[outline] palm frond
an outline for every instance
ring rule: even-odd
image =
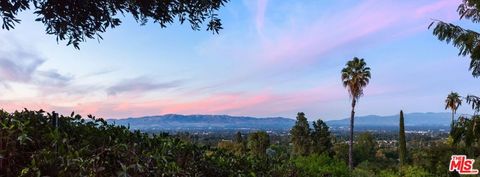
[[[366,63],[362,57],[362,59],[355,57],[354,58],[346,63],[345,67],[341,71],[341,79],[344,87],[346,87],[348,91],[351,98],[357,99],[363,95],[363,88],[367,86],[369,83],[371,76],[370,70],[372,70],[368,67],[367,67]]]

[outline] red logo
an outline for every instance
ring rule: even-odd
[[[474,159],[466,159],[468,158],[464,155],[453,155],[452,154],[449,168],[449,172],[450,170],[452,172],[456,170],[459,174],[477,174],[480,172],[476,169],[473,169],[473,165],[475,161]]]

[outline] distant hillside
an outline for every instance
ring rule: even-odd
[[[405,120],[405,126],[409,127],[418,126],[435,126],[448,127],[451,122],[451,113],[434,113],[428,112],[430,113],[412,113],[404,114]],[[399,126],[399,115],[383,116],[371,115],[366,116],[355,117],[355,126],[361,127],[362,126]],[[349,117],[344,119],[327,121],[328,125],[336,127],[337,126],[348,126],[350,121]]]
[[[246,117],[223,115],[188,115],[166,114],[168,115],[155,116],[151,116],[135,118],[120,119],[114,120],[112,119],[108,122],[113,122],[118,125],[130,125],[131,129],[168,130],[186,130],[193,129],[197,130],[202,129],[289,129],[294,125],[295,120],[287,118],[278,117],[262,118]]]
[[[210,129],[239,130],[253,130],[257,129],[264,130],[288,130],[294,125],[295,121],[294,119],[279,117],[262,118],[222,115],[186,115],[169,114],[165,115],[140,117],[136,118],[116,119],[107,120],[111,123],[114,123],[118,125],[129,125],[131,129],[150,130],[206,130]],[[451,120],[451,113],[409,113],[405,115],[405,127],[448,127]],[[370,115],[368,116],[360,116],[355,119],[355,128],[375,127],[377,129],[397,127],[398,123],[399,115],[385,116]],[[328,125],[333,128],[345,128],[349,126],[349,118],[344,118],[346,119],[326,121]]]

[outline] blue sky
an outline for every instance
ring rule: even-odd
[[[34,21],[30,12],[21,14],[22,22],[12,31],[0,30],[0,103],[4,109],[11,111],[24,108],[54,110],[64,113],[75,111],[82,114],[93,114],[101,117],[114,118],[172,113],[187,114],[223,114],[257,116],[261,117],[274,116],[295,117],[297,112],[305,112],[309,119],[331,119],[349,117],[350,103],[347,91],[341,86],[340,71],[348,60],[356,56],[364,58],[372,69],[372,79],[357,107],[357,115],[387,115],[396,114],[402,109],[406,112],[444,112],[444,100],[450,91],[457,91],[462,95],[479,93],[479,80],[472,77],[468,69],[469,59],[457,56],[457,49],[436,39],[427,28],[433,18],[468,26],[473,24],[459,20],[455,10],[460,1],[451,0],[385,1],[293,1],[268,0],[250,1],[231,1],[220,12],[224,29],[217,35],[204,31],[192,31],[189,26],[175,23],[164,29],[157,24],[138,25],[128,16],[124,18],[122,25],[103,34],[104,41],[90,40],[81,44],[81,50],[77,50],[61,41],[57,43],[54,36],[45,34],[43,25]],[[459,109],[459,113],[472,113],[467,104]]]

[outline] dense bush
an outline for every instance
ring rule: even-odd
[[[299,170],[301,175],[304,176],[316,177],[331,176],[340,177],[349,176],[349,170],[347,164],[342,161],[335,159],[331,158],[328,154],[322,154],[320,155],[316,154],[312,154],[307,156],[299,156],[293,159],[295,165]]]
[[[5,176],[136,176],[269,176],[292,175],[295,170],[286,163],[272,162],[276,159],[250,157],[245,155],[237,156],[225,151],[215,149],[205,146],[200,146],[167,136],[158,136],[145,134],[138,131],[132,132],[126,127],[111,125],[102,119],[98,119],[92,116],[85,120],[79,115],[62,116],[55,113],[46,113],[42,110],[38,111],[25,110],[20,112],[8,113],[0,110],[1,138],[5,148],[0,152],[4,162],[0,172]]]
[[[408,166],[402,169],[402,171],[403,175],[401,176],[410,177],[433,177],[436,176],[430,173],[426,170],[420,167],[416,166]]]

